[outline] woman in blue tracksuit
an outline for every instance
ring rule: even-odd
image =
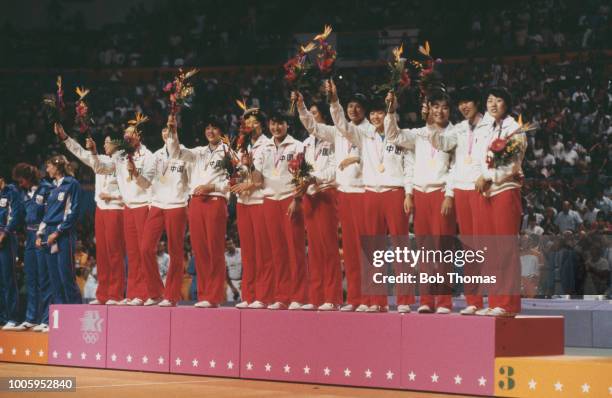
[[[36,247],[36,234],[44,215],[48,196],[53,188],[51,184],[44,180],[40,180],[40,173],[35,166],[25,163],[19,163],[13,168],[12,177],[21,190],[21,195],[24,206],[24,220],[26,236],[24,259],[24,265],[27,299],[25,321],[12,330],[21,331],[31,329],[32,331],[43,332],[48,332],[49,305],[52,298],[52,293],[49,279],[45,253],[45,249]]]
[[[74,254],[76,238],[75,227],[81,203],[81,188],[77,180],[73,177],[69,162],[63,154],[50,158],[46,163],[46,170],[49,177],[53,179],[53,188],[48,197],[46,210],[42,221],[37,232],[37,238],[36,243],[37,247],[44,247],[46,256],[54,303],[61,304],[78,304],[82,303],[81,293],[77,284],[75,274]]]
[[[18,295],[15,271],[15,260],[17,253],[17,241],[16,230],[21,221],[23,213],[23,204],[17,188],[12,184],[7,184],[3,176],[0,175],[0,323],[4,324],[3,330],[8,330],[16,327],[16,311],[18,303]]]

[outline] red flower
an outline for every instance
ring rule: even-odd
[[[491,144],[490,149],[494,152],[501,152],[506,148],[507,144],[507,139],[497,138]]]
[[[171,91],[173,87],[173,83],[171,82],[169,83],[167,83],[167,84],[163,89],[164,92],[169,92]]]
[[[300,170],[302,162],[304,158],[303,154],[299,153],[292,160],[288,162],[288,167],[289,171],[293,174],[296,174]]]
[[[76,109],[77,115],[80,117],[85,117],[87,114],[88,109],[86,104],[84,102],[80,101],[77,106]]]

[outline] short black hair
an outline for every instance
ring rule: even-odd
[[[449,106],[453,103],[452,102],[451,98],[447,92],[442,90],[434,90],[434,91],[430,93],[427,99],[429,104],[433,104],[437,102],[446,102]]]
[[[386,112],[388,107],[383,98],[379,96],[370,99],[368,112],[378,111],[382,111]]]
[[[315,106],[319,112],[322,116],[326,124],[331,124],[332,122],[331,116],[329,108],[329,105],[322,101],[319,101],[314,103],[310,106]]]
[[[273,121],[279,123],[285,122],[285,123],[289,124],[289,118],[285,111],[281,110],[276,110],[272,112],[271,112],[269,116],[268,121]]]
[[[492,95],[492,96],[503,99],[506,106],[506,114],[510,114],[513,104],[512,97],[510,93],[506,88],[497,86],[489,88],[486,94],[486,98]]]
[[[226,133],[227,131],[227,125],[224,119],[221,118],[215,115],[211,114],[204,118],[201,123],[201,128],[205,129],[209,125],[217,128],[222,131],[220,132]]]
[[[481,93],[476,87],[472,86],[463,86],[457,91],[454,97],[457,104],[461,102],[473,102],[476,104],[480,104],[482,100]]]
[[[360,104],[364,109],[367,112],[369,109],[369,102],[367,96],[361,93],[354,93],[354,94],[350,96],[347,102],[347,105],[353,102]]]

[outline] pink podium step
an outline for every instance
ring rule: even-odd
[[[151,307],[125,307],[113,306],[108,309],[108,320],[107,352],[107,368],[145,371],[154,372],[169,372],[170,366],[170,324],[171,308]]]
[[[519,317],[512,319],[451,315],[429,315],[407,314],[402,317],[402,338],[401,359],[402,363],[401,386],[404,389],[492,396],[494,392],[495,357],[547,355],[563,355],[563,317]]]
[[[107,307],[103,306],[81,305],[51,305],[49,313],[48,364],[84,367],[104,368],[106,364],[107,325],[108,327]]]
[[[240,377],[240,312],[234,309],[203,309],[191,307],[178,307],[172,309],[171,315],[170,372],[213,376]]]
[[[265,311],[243,311],[242,318],[241,377],[261,379],[389,388],[400,388],[400,360],[399,351],[401,339],[401,317],[394,314],[330,313],[319,312]]]

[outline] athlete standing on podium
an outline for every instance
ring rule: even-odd
[[[96,204],[95,223],[96,259],[98,286],[96,290],[96,299],[89,304],[98,304],[117,305],[124,299],[125,285],[125,246],[123,230],[123,214],[124,206],[117,179],[116,173],[107,174],[95,174],[95,200]],[[56,123],[53,131],[64,144],[68,150],[86,165],[92,168],[94,167],[92,152],[97,153],[96,145],[92,138],[87,138],[86,146],[88,150],[84,149],[78,142],[67,135],[61,125]],[[112,152],[111,136],[106,136],[104,145],[105,155],[96,155],[110,160]]]

